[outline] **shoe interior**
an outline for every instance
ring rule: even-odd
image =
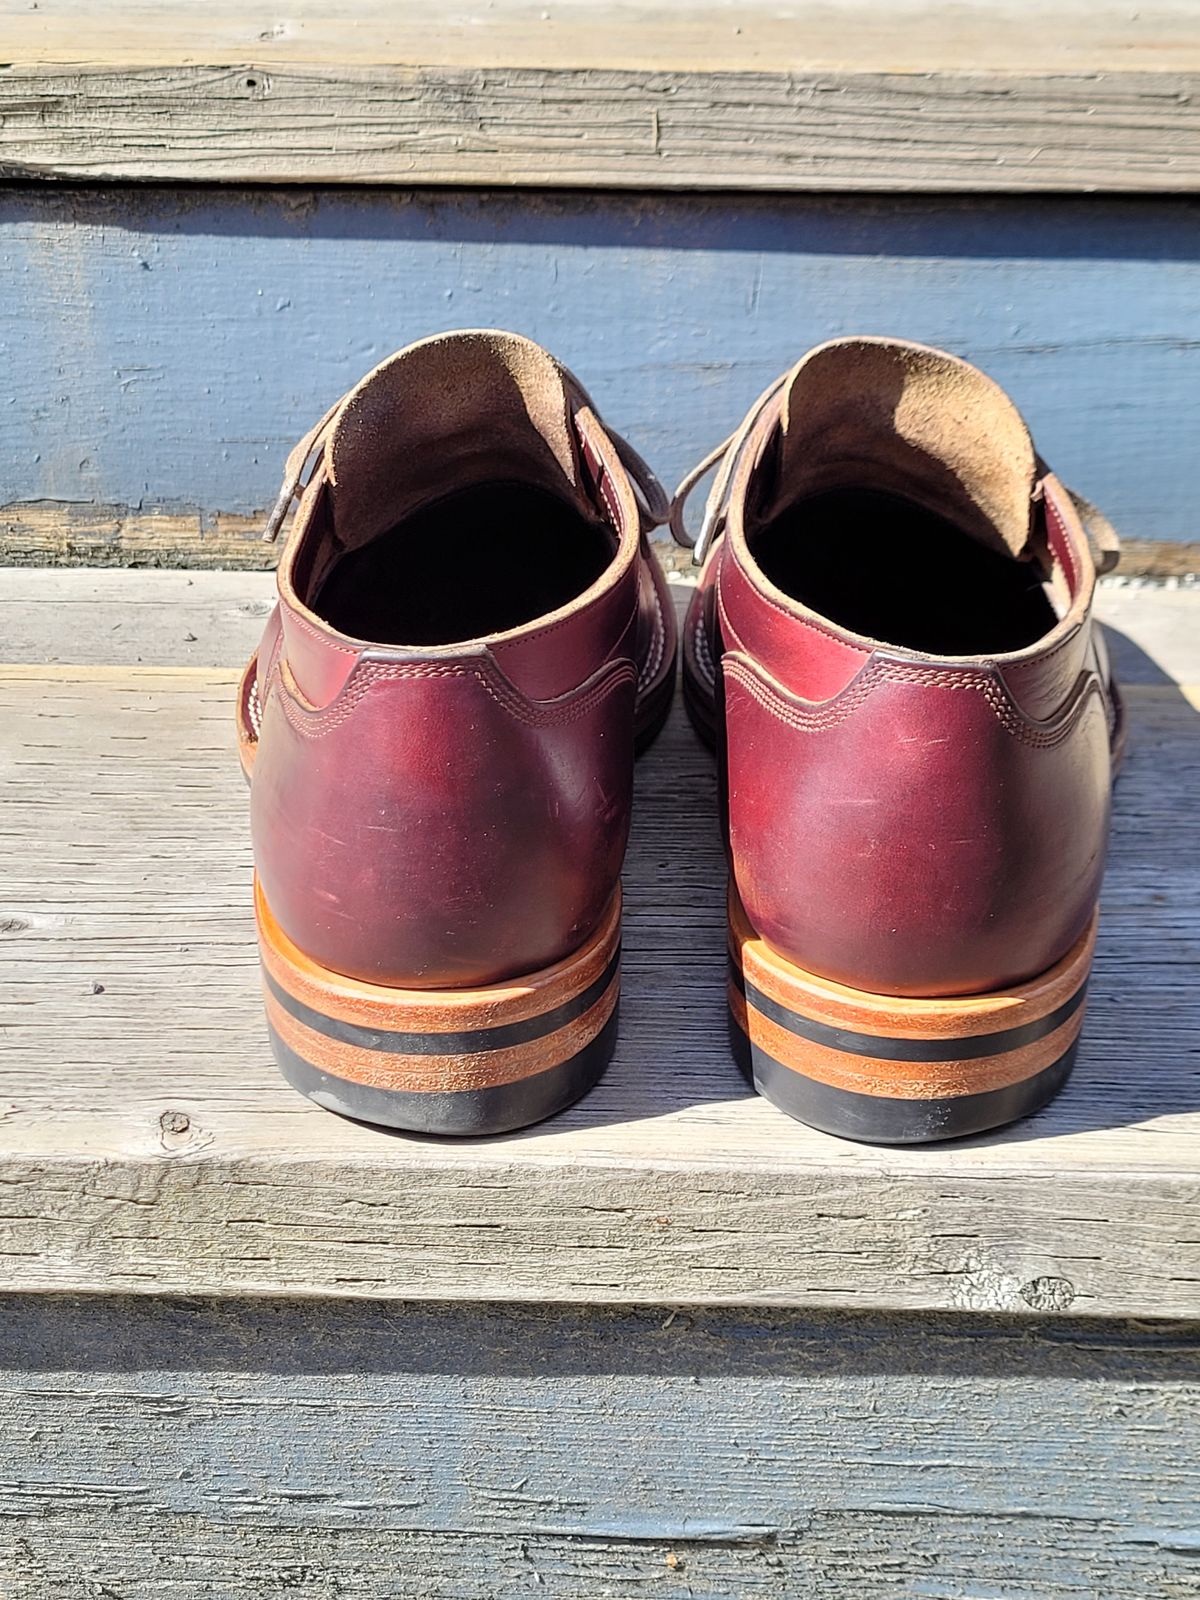
[[[418,646],[460,644],[527,624],[583,595],[613,561],[618,542],[584,473],[571,418],[572,404],[562,369],[531,342],[496,330],[440,335],[407,348],[380,365],[346,398],[325,451],[325,476],[294,559],[291,576],[300,599],[340,633],[381,645]]]
[[[1054,627],[1059,618],[1045,588],[1045,575],[1037,564],[979,542],[950,521],[898,495],[862,488],[836,488],[802,497],[761,525],[750,539],[750,548],[766,577],[783,592],[839,626],[883,643],[935,655],[992,655],[1018,650],[1035,643]]]
[[[939,656],[991,656],[1030,647],[1052,630],[1071,602],[1067,576],[1050,547],[1037,484],[1040,468],[1028,429],[1011,400],[979,370],[942,352],[896,340],[863,337],[834,341],[809,353],[788,376],[782,392],[780,427],[759,459],[746,496],[744,530],[751,551],[768,578],[783,592],[842,627],[883,644]]]
[[[341,556],[327,573],[309,604],[333,627],[351,637],[391,645],[446,645],[501,632],[523,625],[570,602],[596,582],[613,557],[614,537],[606,525],[544,487],[520,481],[477,482],[419,509],[366,544]]]

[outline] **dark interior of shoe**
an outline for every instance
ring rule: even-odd
[[[1034,563],[1016,560],[978,542],[944,519],[900,497],[872,490],[837,489],[802,498],[750,537],[750,548],[766,576],[783,592],[842,627],[884,643],[938,655],[991,655],[1019,649],[1036,642],[1054,627],[1058,618],[1043,589],[1044,575]]]
[[[607,527],[545,489],[524,483],[494,482],[473,485],[425,507],[363,547],[344,555],[329,572],[312,604],[320,616],[345,635],[382,644],[409,645],[451,644],[512,629],[554,610],[580,595],[599,577],[614,556],[615,540]]]

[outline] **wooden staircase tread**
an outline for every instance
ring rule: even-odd
[[[0,1258],[11,1289],[667,1303],[724,1302],[908,1309],[1064,1310],[1105,1315],[1200,1315],[1200,861],[1193,815],[1200,751],[1200,589],[1103,588],[1101,609],[1116,625],[1133,732],[1118,792],[1100,946],[1079,1064],[1065,1094],[1040,1116],[988,1138],[912,1150],[873,1149],[830,1139],[792,1122],[746,1090],[724,1047],[723,861],[716,821],[712,762],[677,705],[664,735],[640,764],[629,862],[622,1023],[617,1059],[601,1086],[565,1116],[509,1138],[458,1144],[387,1135],[319,1111],[278,1078],[265,1040],[252,921],[245,793],[233,753],[232,679],[260,629],[271,580],[265,574],[2,571],[0,592],[22,660],[0,667],[0,764],[6,777],[0,839]]]

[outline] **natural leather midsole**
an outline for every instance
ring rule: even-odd
[[[577,1055],[601,1032],[616,1008],[620,987],[620,890],[615,893],[598,928],[573,956],[541,971],[492,986],[451,990],[405,989],[362,982],[327,970],[303,954],[278,928],[257,882],[255,895],[268,1023],[276,1037],[312,1068],[351,1082],[408,1093],[467,1093],[511,1083],[544,1072]]]
[[[272,1048],[284,1077],[297,1089],[327,1109],[366,1122],[410,1132],[457,1137],[474,1137],[502,1134],[541,1120],[565,1108],[595,1085],[612,1056],[620,1008],[615,1008],[601,1031],[575,1055],[547,1071],[507,1084],[495,1085],[467,1093],[406,1093],[389,1086],[381,1089],[334,1077],[307,1063],[272,1032]]]
[[[755,1047],[777,1064],[829,1086],[859,1094],[918,1100],[944,1100],[1002,1089],[1048,1071],[1073,1048],[1082,1025],[1095,933],[1095,920],[1070,953],[1050,971],[1026,983],[989,994],[924,1000],[871,994],[831,982],[786,962],[753,932],[732,886],[729,906],[730,952],[729,1006],[735,1022]]]

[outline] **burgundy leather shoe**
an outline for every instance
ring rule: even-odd
[[[1123,717],[1092,606],[1096,573],[1116,564],[1116,538],[1103,516],[1065,489],[1038,457],[1022,418],[998,386],[961,360],[918,345],[864,338],[835,341],[815,349],[762,396],[737,433],[683,484],[671,521],[679,538],[686,492],[720,458],[698,547],[705,564],[683,638],[686,704],[699,731],[719,744],[731,883],[729,896],[731,1036],[739,1063],[763,1095],[797,1118],[835,1134],[890,1144],[974,1134],[1036,1110],[1069,1074],[1082,1021]]]
[[[672,609],[644,530],[667,515],[663,491],[633,449],[603,427],[579,383],[535,344],[505,332],[465,332],[431,338],[399,352],[366,376],[294,450],[268,533],[275,536],[297,492],[301,500],[277,568],[279,602],[240,686],[239,745],[250,782],[256,906],[271,1042],[285,1078],[320,1104],[358,1119],[443,1135],[497,1133],[547,1117],[580,1096],[601,1076],[614,1046],[619,988],[620,874],[629,828],[633,753],[659,730],[672,697],[676,643]]]

